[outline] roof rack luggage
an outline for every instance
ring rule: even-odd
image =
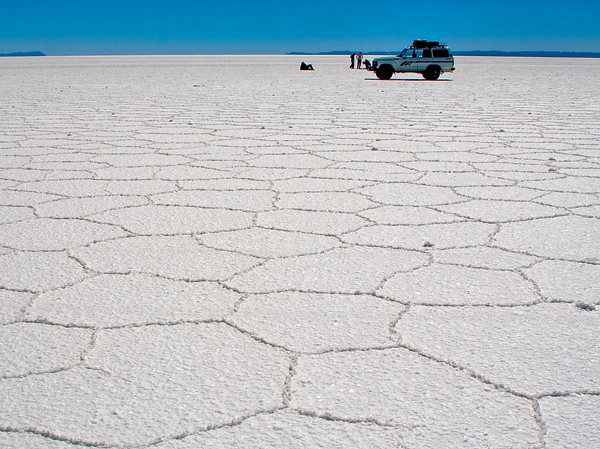
[[[442,46],[443,44],[439,42],[435,41],[429,41],[420,39],[418,40],[414,40],[413,43],[413,47],[417,49],[424,48],[432,48]]]

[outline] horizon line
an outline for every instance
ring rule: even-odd
[[[53,54],[46,54],[40,51],[21,51],[6,53],[0,53],[0,57],[33,57],[46,56],[53,57],[106,56],[347,56],[359,52],[346,50],[336,50],[332,51],[310,52],[295,51],[284,53],[236,53],[232,52],[216,53],[101,53]],[[545,50],[533,50],[527,51],[519,50],[515,51],[511,50],[453,50],[452,54],[456,56],[518,56],[563,57],[600,58],[600,52],[593,52]],[[399,54],[401,50],[388,51],[379,50],[362,52],[362,54],[371,56],[378,55],[395,55]]]

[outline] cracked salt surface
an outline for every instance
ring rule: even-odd
[[[381,82],[365,71],[349,71],[343,58],[314,56],[315,74],[299,73],[297,57],[269,56],[6,58],[0,62],[0,372],[0,447],[95,447],[183,449],[202,446],[229,447],[578,448],[599,446],[600,344],[598,337],[600,266],[600,107],[590,99],[600,95],[590,60],[516,59],[499,74],[495,58],[463,58],[449,82]]]

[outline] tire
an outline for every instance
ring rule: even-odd
[[[376,75],[379,79],[384,80],[389,80],[392,76],[394,72],[394,71],[392,66],[388,64],[384,64],[376,69]]]
[[[423,73],[423,77],[427,80],[437,80],[439,77],[441,73],[441,68],[438,66],[428,66],[426,70]]]

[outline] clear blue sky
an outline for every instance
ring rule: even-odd
[[[393,0],[299,0],[295,2],[283,0],[245,1],[239,0],[0,0],[0,53],[37,50],[51,55],[115,54],[281,54],[293,51],[312,51],[348,50],[355,51],[398,50],[416,38],[445,41],[455,50],[523,50],[600,51],[600,0],[509,0],[503,1],[439,0],[413,1]]]

